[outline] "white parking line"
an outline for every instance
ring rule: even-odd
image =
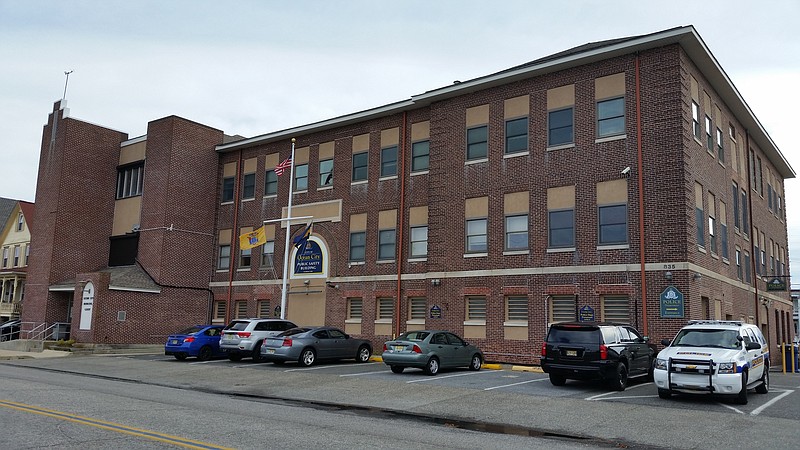
[[[603,397],[617,393],[617,391],[611,391],[613,392],[608,392],[585,398],[585,400],[591,401],[599,399],[605,400],[609,398],[605,398],[601,399],[600,397]],[[637,385],[631,386],[626,389],[631,390],[641,387],[646,386],[653,384],[654,383],[650,382],[649,383],[645,383]],[[623,398],[635,398],[633,397],[614,397],[614,399]],[[648,396],[642,396],[645,397],[650,397]]]
[[[717,404],[724,407],[736,412],[740,414],[745,414],[744,412],[736,408],[726,404],[717,402]]]
[[[354,363],[352,364],[346,364],[330,365],[326,366],[324,365],[319,366],[309,367],[290,369],[284,370],[284,372],[305,371],[317,370],[329,368],[345,367],[354,366],[365,366],[368,364],[375,364],[373,363]]]
[[[366,372],[351,374],[343,374],[338,376],[343,377],[348,377],[355,376],[368,375],[382,373],[386,373],[389,371],[387,370],[383,370],[385,371]]]
[[[472,371],[474,372],[469,372],[450,375],[434,377],[419,379],[407,381],[406,383],[413,383],[431,381],[448,378],[464,376],[482,374],[486,374],[494,372],[492,371]]]
[[[794,392],[794,390],[784,390],[782,394],[769,401],[763,405],[757,408],[750,413],[752,415],[757,415],[765,409],[784,397]]]
[[[204,364],[208,364],[224,362],[226,363],[229,362],[227,359],[221,359],[217,360],[197,361],[187,363],[190,365]]]
[[[548,378],[542,378],[540,379],[539,379],[524,381],[511,384],[504,385],[485,388],[484,391],[487,391],[497,389],[525,384],[535,382],[548,380]]]

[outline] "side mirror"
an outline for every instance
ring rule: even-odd
[[[761,349],[761,345],[759,343],[755,342],[751,342],[747,344],[746,345],[746,350],[757,350]]]
[[[350,335],[349,334],[345,334],[344,337],[346,339],[350,339]]]
[[[661,344],[666,347],[670,345],[671,344],[671,340],[667,339],[662,339]]]
[[[650,340],[651,339],[647,336],[644,336],[642,339],[642,340],[644,343],[648,343]]]

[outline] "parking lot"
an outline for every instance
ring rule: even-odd
[[[312,373],[326,377],[359,379],[366,383],[374,381],[448,387],[517,395],[578,399],[590,402],[601,402],[616,403],[623,407],[643,407],[684,409],[741,415],[794,419],[800,415],[800,374],[770,372],[770,390],[768,394],[760,394],[750,391],[748,405],[736,405],[730,399],[705,396],[689,396],[677,395],[668,400],[658,398],[656,386],[651,382],[632,379],[624,392],[612,391],[600,382],[568,381],[565,386],[557,387],[550,384],[547,374],[521,370],[525,368],[506,366],[498,370],[484,369],[480,371],[456,370],[442,371],[436,376],[427,376],[421,370],[407,369],[403,374],[395,374],[382,362],[357,363],[344,361],[337,363],[325,363],[306,368],[292,363],[277,365],[270,363],[253,363],[248,360],[233,362],[226,359],[218,359],[202,362],[191,359],[180,361],[164,355],[117,356],[117,357],[149,360],[160,363],[196,367],[199,372],[207,372],[207,368],[217,366],[246,371],[263,371],[266,375],[271,372],[296,373]]]

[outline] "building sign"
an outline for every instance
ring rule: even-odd
[[[595,322],[595,313],[594,309],[587,305],[580,308],[578,317],[580,322]]]
[[[433,305],[430,309],[430,318],[435,319],[440,319],[441,317],[441,309],[442,308],[437,305]]]
[[[684,318],[684,298],[682,293],[678,289],[673,286],[669,286],[660,294],[660,312],[662,318]]]
[[[290,278],[323,278],[327,277],[328,271],[328,252],[325,243],[318,237],[312,235],[305,243],[292,249],[292,270],[290,274]]]
[[[786,282],[780,278],[776,277],[769,280],[766,285],[767,291],[786,291]]]
[[[94,288],[92,282],[87,282],[82,292],[81,313],[79,330],[90,330],[92,321],[93,310],[93,306],[95,294]]]

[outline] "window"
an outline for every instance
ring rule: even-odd
[[[265,196],[277,195],[278,187],[278,177],[274,169],[266,170],[265,177]]]
[[[621,97],[597,102],[597,137],[603,137],[625,134],[624,97]]]
[[[602,316],[604,321],[630,322],[629,307],[629,301],[627,296],[604,296],[602,300]]]
[[[253,199],[255,196],[255,173],[244,174],[243,184],[242,199]]]
[[[365,239],[366,233],[362,231],[363,232],[351,232],[350,236],[350,240],[349,261],[365,261]]]
[[[716,218],[710,213],[708,217],[709,235],[709,239],[710,249],[712,253],[717,253],[716,227]]]
[[[739,229],[740,221],[739,212],[740,214],[739,205],[739,198],[738,194],[739,190],[738,186],[736,182],[732,182],[732,191],[733,209],[734,223],[734,227],[737,231]]]
[[[234,197],[234,191],[235,181],[234,177],[223,177],[222,196],[222,202],[229,202],[233,201]]]
[[[20,246],[16,245],[18,246],[14,246],[13,255],[13,267],[19,267],[20,265]]]
[[[721,255],[724,259],[728,259],[729,255],[728,244],[728,233],[727,224],[723,222],[720,222],[720,235]]]
[[[412,144],[412,157],[411,170],[412,172],[429,170],[429,158],[430,142],[429,140],[417,142]]]
[[[466,221],[466,253],[483,253],[487,252],[487,219],[474,219]]]
[[[362,318],[363,306],[363,302],[362,298],[347,298],[347,319],[356,319],[360,320]]]
[[[526,117],[509,120],[505,122],[505,153],[509,154],[527,151],[528,141],[528,118]]]
[[[742,231],[745,236],[749,235],[749,229],[747,201],[747,196],[746,191],[742,188],[741,195],[741,200],[742,222]]]
[[[505,218],[505,223],[506,227],[505,234],[505,250],[520,250],[528,248],[528,215],[517,215],[515,216],[509,216]]]
[[[378,320],[389,320],[393,319],[394,313],[394,302],[392,298],[378,298],[377,301],[378,305],[377,316],[376,316]]]
[[[380,176],[382,177],[397,176],[397,146],[392,146],[382,149],[381,150],[381,163]]]
[[[4,247],[2,250],[2,267],[4,268],[8,267],[9,249],[9,247]]]
[[[695,210],[696,230],[696,239],[698,247],[705,247],[705,234],[704,223],[705,219],[703,207],[703,187],[699,183],[695,183],[695,202],[696,206]]]
[[[247,310],[247,301],[236,301],[235,304],[235,318],[238,319],[242,318],[246,318],[248,317]]]
[[[332,186],[333,182],[333,163],[334,163],[332,159],[328,159],[319,162],[319,171],[320,175],[319,186]]]
[[[759,261],[759,257],[760,251],[758,243],[758,231],[756,227],[755,230],[753,244],[753,248],[755,260],[756,261],[755,268],[755,273],[756,275],[760,275],[761,273]]]
[[[243,249],[240,251],[240,255],[239,268],[249,268],[251,264],[251,259],[252,249]]]
[[[567,248],[575,246],[574,227],[574,209],[568,209],[566,210],[554,210],[548,212],[548,221],[549,231],[548,246],[551,248]]]
[[[548,112],[548,146],[555,146],[574,143],[573,130],[573,107]]]
[[[396,235],[396,231],[394,228],[389,230],[379,230],[379,237],[378,260],[395,260]]]
[[[707,114],[705,117],[706,145],[709,151],[713,151],[714,147],[713,146],[712,123],[711,119]]]
[[[487,157],[488,147],[488,126],[484,125],[478,127],[467,129],[467,152],[466,159],[469,160],[482,159]]]
[[[467,303],[466,320],[472,320],[485,321],[486,317],[486,298],[481,296],[468,296],[467,299]]]
[[[308,164],[302,164],[295,167],[295,184],[294,191],[308,191]]]
[[[742,280],[742,266],[741,255],[741,251],[738,247],[735,250],[735,260],[737,271],[737,279]]]
[[[218,262],[218,269],[222,270],[230,268],[230,259],[231,245],[220,245],[219,249]]]
[[[751,274],[750,269],[751,263],[750,256],[748,252],[745,252],[744,257],[744,277],[745,283],[750,284],[751,282]]]
[[[619,244],[623,244],[627,243],[627,204],[613,205],[600,206],[598,209],[599,245]]]
[[[506,296],[506,321],[515,321],[528,322],[528,297],[523,295],[521,296]]]
[[[269,318],[271,315],[270,301],[268,300],[262,300],[258,301],[258,317],[261,318]]]
[[[368,180],[368,152],[361,152],[353,155],[352,165],[352,182],[360,181]]]
[[[222,321],[226,320],[226,303],[223,301],[214,301],[214,313],[213,320],[218,321]]]
[[[274,266],[274,249],[275,241],[267,241],[262,247],[261,263],[260,266],[265,268]]]
[[[410,232],[410,257],[414,258],[427,257],[428,226],[418,226],[416,227],[411,227]]]
[[[577,309],[576,304],[576,297],[571,295],[565,296],[554,296],[550,297],[551,302],[551,323],[569,321],[575,321],[577,317],[576,313]]]
[[[693,101],[691,105],[692,111],[692,117],[693,133],[695,138],[699,140],[701,135],[701,132],[699,120],[699,105]]]
[[[22,213],[19,213],[18,216],[16,231],[23,231],[24,225],[24,217]]]
[[[725,159],[723,143],[723,137],[721,129],[717,128],[716,130],[717,144],[717,148],[718,158],[719,162],[724,164],[725,163]]]
[[[427,310],[426,299],[417,297],[418,298],[409,298],[409,320],[425,320],[427,316]]]
[[[760,157],[757,157],[757,170],[756,174],[758,178],[758,182],[756,186],[761,196],[763,197],[764,193],[763,172],[762,161]]]
[[[119,199],[142,195],[144,167],[143,163],[136,163],[138,164],[122,167],[118,169],[116,198]]]

